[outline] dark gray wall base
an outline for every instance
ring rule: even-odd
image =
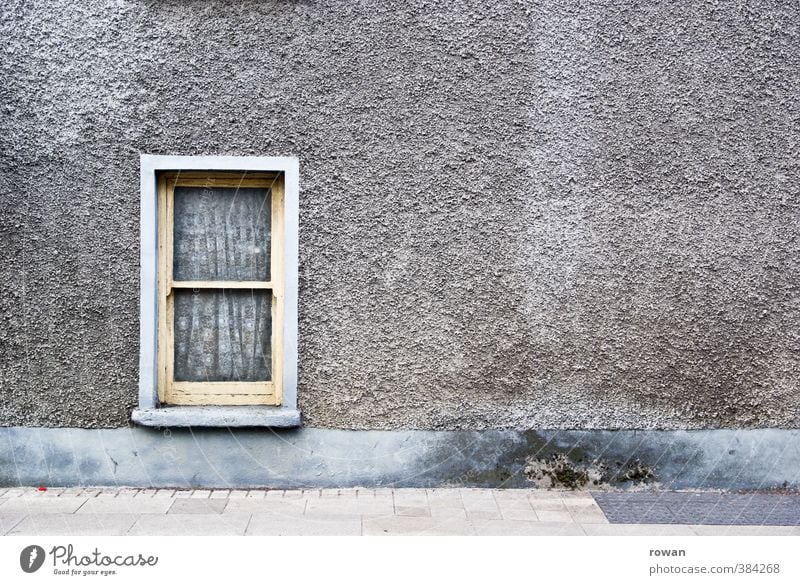
[[[251,429],[73,429],[11,427],[0,429],[0,485],[106,485],[184,487],[485,486],[532,487],[524,472],[526,458],[546,458],[555,453],[566,453],[573,461],[601,459],[612,467],[635,458],[655,470],[657,485],[666,488],[762,489],[800,486],[800,430],[620,431],[492,431],[458,432],[405,431],[352,431],[304,428],[293,430]],[[624,488],[630,482],[612,482]]]

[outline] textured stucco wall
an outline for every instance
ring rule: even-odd
[[[299,403],[308,426],[355,428],[664,428],[796,426],[800,423],[798,377],[800,357],[800,145],[800,4],[780,1],[722,2],[437,1],[418,5],[397,1],[7,0],[0,5],[0,274],[0,425],[123,426],[136,399],[138,342],[138,154],[297,155],[301,166]]]

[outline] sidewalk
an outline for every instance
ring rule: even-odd
[[[797,524],[780,526],[740,525],[611,523],[593,495],[587,492],[497,489],[418,489],[206,490],[75,488],[52,488],[42,491],[32,488],[0,488],[0,535],[404,535],[800,535]],[[607,510],[630,510],[645,506],[644,514],[651,513],[656,505],[652,495],[635,504],[626,503],[618,493]],[[782,517],[791,518],[797,498],[774,496],[773,512],[777,506],[792,507],[791,513]],[[684,495],[705,495],[719,500],[724,495],[705,492]]]

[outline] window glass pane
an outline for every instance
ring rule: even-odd
[[[267,290],[201,290],[175,289],[174,294],[174,381],[271,381],[271,322],[272,292]]]
[[[266,281],[270,279],[271,189],[244,188],[190,187],[175,187],[174,192],[173,279],[178,280],[252,280]]]

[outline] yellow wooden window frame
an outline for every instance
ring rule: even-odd
[[[157,374],[158,396],[161,403],[168,405],[280,405],[282,401],[284,266],[283,256],[285,183],[284,174],[252,171],[230,172],[185,171],[160,173],[158,177],[158,321]],[[176,187],[267,188],[271,190],[271,242],[270,247],[271,265],[269,281],[174,281],[173,274],[174,191]],[[215,290],[236,289],[253,289],[272,291],[272,331],[271,336],[272,380],[265,382],[190,382],[174,380],[174,292],[178,289],[211,289]]]

